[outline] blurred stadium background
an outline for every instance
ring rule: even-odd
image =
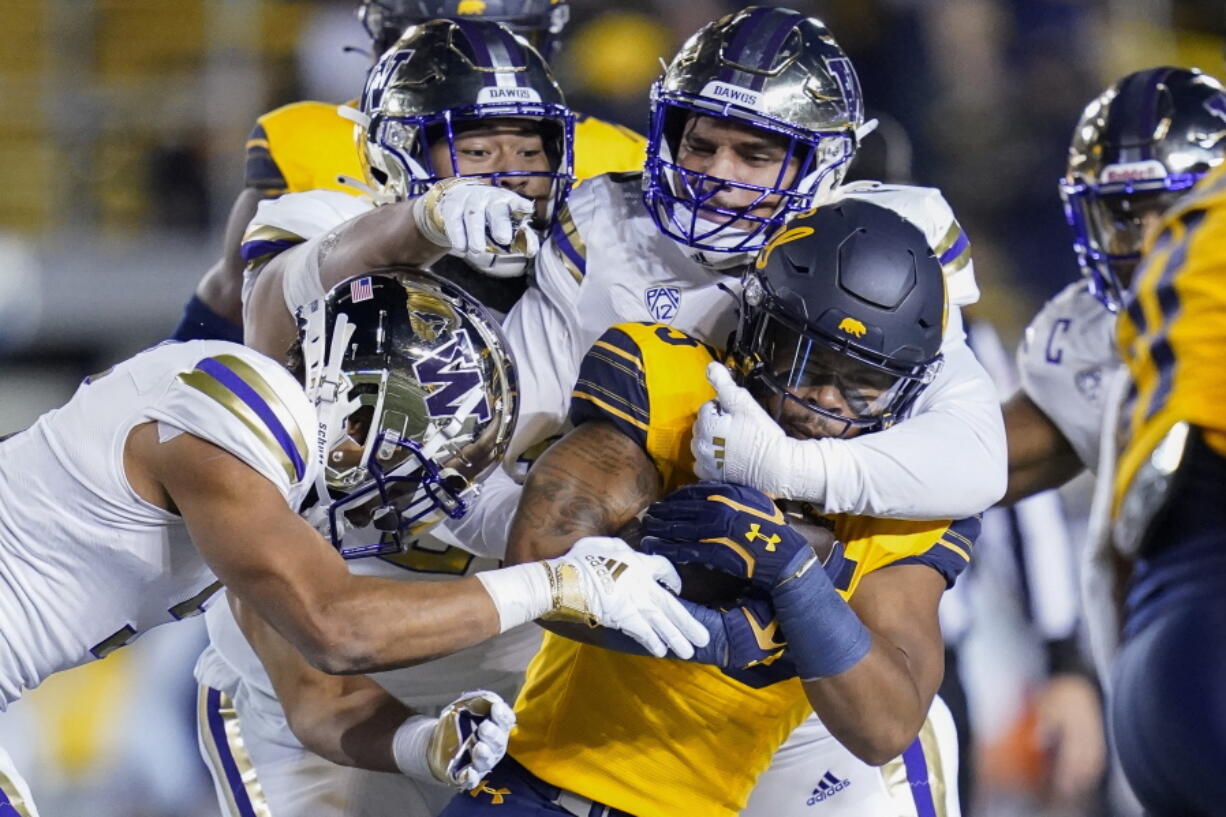
[[[200,274],[216,260],[228,207],[241,186],[244,140],[256,116],[277,105],[304,98],[344,101],[358,90],[370,57],[350,0],[0,0],[0,433],[23,427],[40,413],[66,400],[80,378],[161,339],[172,329]],[[1083,104],[1121,73],[1156,64],[1194,65],[1222,77],[1226,13],[1217,0],[795,0],[787,5],[823,17],[858,67],[870,114],[882,121],[852,174],[942,187],[972,239],[983,298],[974,315],[994,322],[1010,348],[1038,304],[1077,274],[1056,193],[1070,130]],[[89,669],[58,676],[0,717],[0,738],[32,785],[44,816],[201,817],[218,813],[194,747],[190,669],[201,637],[197,627],[164,628]],[[571,0],[572,20],[555,72],[576,108],[644,130],[648,85],[681,41],[706,21],[746,4],[719,0]],[[972,707],[981,725],[983,797],[971,814],[1037,814],[1042,763],[1011,739],[1026,715],[1027,680],[1037,672],[1036,649],[1024,647],[1015,602],[1001,600],[998,585],[978,583],[971,648]],[[1084,501],[1084,485],[1067,492],[1072,508]]]

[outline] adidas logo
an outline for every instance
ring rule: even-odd
[[[807,801],[807,806],[813,806],[826,800],[852,785],[850,779],[838,779],[831,771],[827,771],[820,780]]]

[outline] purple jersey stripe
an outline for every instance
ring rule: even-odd
[[[301,243],[301,240],[279,239],[281,240],[254,240],[241,244],[241,256],[244,263],[249,263],[253,260],[269,255],[277,254]]]
[[[917,817],[936,817],[936,810],[932,795],[929,773],[921,742],[918,736],[903,754],[903,758],[908,782],[916,807]]]
[[[455,23],[465,35],[458,44],[479,69],[488,69],[481,71],[484,87],[497,87],[497,73],[493,70],[496,66],[487,44],[484,39],[484,33],[487,29],[468,20],[454,20]]]
[[[260,417],[279,444],[293,465],[297,479],[301,480],[305,474],[306,467],[302,457],[288,432],[272,410],[259,394],[235,372],[214,358],[207,358],[197,363],[197,369],[206,372],[224,385],[237,396]]]
[[[569,259],[575,264],[581,275],[586,275],[586,258],[574,247],[560,223],[555,222],[552,231],[552,236],[558,249]]]
[[[937,259],[942,266],[957,258],[969,245],[969,240],[966,234],[962,231],[958,236],[953,245]]]
[[[256,817],[256,813],[249,797],[227,739],[224,722],[220,712],[221,691],[207,687],[206,700],[206,709],[209,731],[216,749],[218,757],[222,764],[226,779],[241,817]]]

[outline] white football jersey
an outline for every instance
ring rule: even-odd
[[[480,687],[502,689],[521,675],[540,644],[541,630],[531,623],[449,656],[407,668],[372,675],[387,689],[410,706],[429,709],[450,703],[464,690]],[[359,558],[348,563],[351,573],[410,581],[444,581],[499,567],[505,548],[505,523],[478,545],[463,542],[452,531],[466,531],[463,524],[439,524],[413,542],[406,552],[395,556]],[[373,208],[371,201],[331,191],[307,191],[263,202],[244,237],[244,252],[266,260],[298,244],[322,238],[344,222]],[[197,663],[196,676],[202,684],[230,692],[238,680],[268,696],[273,717],[284,717],[272,699],[273,691],[265,670],[239,629],[227,603],[213,604],[206,618],[211,643]],[[315,252],[299,252],[285,274],[287,307],[291,309],[307,295],[293,292],[294,280],[300,290],[310,289],[301,282],[313,280],[318,288],[318,270]],[[513,510],[518,491],[505,502]],[[244,286],[249,293],[254,276]]]
[[[510,454],[514,458],[564,429],[570,395],[582,358],[607,327],[620,323],[642,321],[668,324],[723,349],[736,325],[741,278],[710,270],[690,258],[681,245],[660,232],[643,204],[639,174],[609,174],[590,179],[573,191],[556,228],[535,261],[535,284],[509,314],[504,327],[516,357],[522,403]],[[835,201],[847,197],[862,198],[898,211],[924,231],[945,268],[950,304],[942,370],[914,404],[910,419],[885,431],[849,440],[820,440],[827,471],[826,507],[829,511],[909,518],[959,518],[983,511],[1003,494],[1006,476],[1005,435],[994,385],[965,344],[959,308],[979,299],[967,241],[942,195],[934,189],[861,182],[837,190]]]
[[[0,582],[5,588],[0,600],[0,709],[54,673],[104,656],[153,627],[198,613],[219,585],[192,543],[181,518],[144,501],[130,486],[123,471],[123,451],[130,431],[142,422],[157,421],[163,440],[181,431],[195,435],[233,454],[272,482],[290,506],[297,508],[312,482],[321,457],[313,449],[316,415],[302,388],[282,366],[243,346],[221,341],[194,341],[160,345],[85,381],[66,405],[41,416],[32,426],[0,444]]]
[[[259,203],[256,214],[243,235],[242,256],[247,261],[242,288],[242,300],[245,305],[261,270],[270,258],[296,245],[323,236],[345,222],[374,208],[372,200],[330,190],[313,190],[264,200]],[[311,253],[302,257],[303,268],[285,276],[284,289],[288,308],[291,312],[325,294],[319,283],[318,262],[315,254]]]
[[[1098,465],[1105,392],[1122,367],[1114,342],[1116,316],[1089,292],[1088,283],[1083,280],[1069,285],[1045,304],[1027,328],[1017,354],[1018,367],[1023,391],[1061,431],[1086,467],[1094,473]]]

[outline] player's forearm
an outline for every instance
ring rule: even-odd
[[[1003,405],[1008,445],[1008,481],[1006,493],[1000,504],[1008,505],[1045,490],[1058,487],[1077,475],[1084,468],[1074,449],[1058,428],[1030,399],[1024,392],[1020,391]]]
[[[658,497],[661,490],[660,475],[641,448],[609,423],[587,421],[545,452],[529,474],[511,528],[507,551],[507,563],[516,563],[557,556],[567,552],[577,540],[586,536],[616,535],[640,512]]]
[[[411,210],[412,202],[401,202],[376,208],[349,221],[336,232],[334,241],[325,243],[320,249],[319,263],[320,283],[325,291],[344,279],[378,268],[399,265],[426,267],[439,260],[446,252],[446,248],[430,242],[421,233],[414,220]]]
[[[874,637],[871,651],[852,668],[838,675],[805,681],[803,686],[814,711],[836,739],[863,761],[872,765],[881,765],[900,755],[915,738],[924,722],[932,698],[920,692],[906,658],[898,649],[879,637]]]
[[[392,747],[396,730],[413,712],[372,680],[363,676],[347,677],[344,690],[338,695],[320,699],[301,697],[292,708],[284,695],[279,695],[285,706],[291,731],[307,749],[336,764],[375,771],[398,772]]]
[[[304,629],[299,647],[314,666],[331,674],[365,673],[418,664],[471,646],[498,634],[502,629],[498,609],[480,581],[472,577],[445,583],[406,582],[351,576],[324,599],[313,617],[313,625]]]

